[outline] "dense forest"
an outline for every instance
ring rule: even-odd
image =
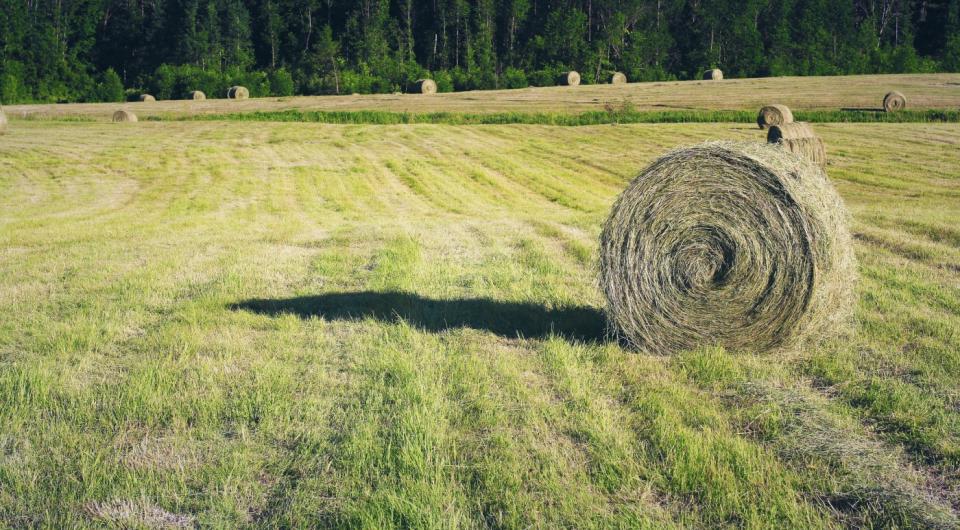
[[[586,83],[606,82],[611,71],[623,71],[631,81],[696,78],[706,68],[720,67],[728,77],[946,71],[960,71],[960,0],[243,0],[0,0],[0,102],[61,101],[117,101],[146,90],[162,99],[183,97],[187,91],[198,89],[220,98],[231,84],[247,85],[253,95],[328,94],[403,91],[415,78],[434,77],[441,91],[552,85],[559,71],[577,69]]]

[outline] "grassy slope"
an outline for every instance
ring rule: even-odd
[[[947,527],[955,523],[960,452],[960,184],[957,125],[821,125],[831,156],[830,172],[852,210],[862,273],[857,334],[848,341],[771,358],[706,349],[666,358],[634,354],[604,340],[593,268],[597,231],[613,199],[635,172],[666,148],[711,138],[758,139],[762,133],[745,125],[650,125],[556,128],[533,126],[337,126],[261,123],[141,123],[137,125],[20,122],[0,145],[0,525],[120,523],[291,526],[334,524],[358,527],[694,526],[831,527],[860,524]]]
[[[19,105],[4,107],[12,118],[81,116],[107,121],[120,106],[135,111],[142,117],[151,115],[167,117],[236,112],[299,110],[304,111],[347,111],[368,110],[397,112],[522,113],[603,111],[607,106],[620,107],[627,103],[638,111],[757,110],[764,104],[784,103],[794,110],[834,110],[849,108],[874,110],[881,107],[884,95],[891,90],[899,90],[907,96],[909,109],[960,110],[960,74],[911,74],[822,77],[787,77],[752,79],[728,79],[720,82],[694,81],[533,88],[512,90],[459,92],[431,96],[411,95],[376,95],[263,98],[240,101],[210,99],[203,102],[185,101],[160,101],[153,103],[122,103],[55,105]]]

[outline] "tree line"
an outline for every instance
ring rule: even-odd
[[[606,82],[611,71],[623,71],[631,81],[692,79],[708,68],[721,68],[728,77],[960,71],[960,0],[40,0],[0,0],[0,101],[7,103],[39,101],[118,101],[143,91],[164,99],[183,97],[188,90],[204,90],[210,97],[221,97],[232,84],[246,85],[253,95],[338,94],[403,91],[417,78],[432,77],[442,91],[551,85],[562,70],[577,69],[585,83]]]

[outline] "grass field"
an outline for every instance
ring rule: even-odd
[[[0,145],[0,526],[293,527],[666,527],[827,528],[861,526],[955,528],[960,500],[960,126],[956,124],[826,124],[818,126],[829,148],[831,175],[851,210],[861,275],[855,336],[814,349],[763,356],[708,348],[669,357],[631,353],[606,339],[594,264],[599,229],[614,198],[637,171],[667,148],[709,139],[760,139],[763,133],[745,124],[548,126],[327,125],[303,123],[171,122],[124,124],[18,121]]]
[[[152,103],[122,103],[51,105],[18,105],[4,107],[13,119],[77,117],[108,121],[114,111],[121,107],[136,111],[142,117],[155,116],[167,119],[178,117],[237,112],[276,112],[292,110],[311,112],[328,112],[368,110],[414,113],[534,113],[602,111],[606,108],[627,106],[640,112],[723,110],[756,112],[763,104],[784,103],[795,111],[855,109],[864,110],[882,110],[882,98],[890,90],[898,90],[906,95],[909,109],[960,110],[960,74],[911,74],[822,77],[785,77],[754,79],[728,79],[721,81],[688,81],[628,84],[624,85],[583,85],[576,87],[546,87],[511,90],[459,92],[426,96],[410,94],[360,95],[273,98],[258,98],[242,101],[211,99],[204,101],[159,101]],[[207,94],[213,99],[224,95]]]

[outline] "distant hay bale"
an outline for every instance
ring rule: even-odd
[[[155,97],[149,94],[141,94],[139,97],[139,101],[142,102],[153,102],[157,101]]]
[[[0,135],[3,135],[7,131],[8,125],[8,120],[4,112],[0,109]]]
[[[412,88],[412,92],[421,94],[430,95],[437,93],[437,85],[435,81],[431,79],[420,79],[415,82]]]
[[[118,110],[113,114],[112,121],[115,122],[137,122],[138,120],[137,116],[133,112],[125,110]]]
[[[704,72],[703,76],[703,80],[724,80],[723,72],[719,69],[711,69]]]
[[[897,91],[891,91],[884,96],[883,103],[883,107],[886,112],[896,112],[905,109],[906,105],[906,99],[904,95]]]
[[[581,78],[579,73],[575,71],[570,71],[560,74],[557,82],[559,85],[566,86],[577,86],[580,84]]]
[[[227,99],[234,99],[241,100],[249,98],[249,92],[247,88],[242,86],[233,86],[228,89],[227,94]]]
[[[768,143],[778,145],[787,151],[807,159],[822,168],[826,166],[827,158],[824,143],[815,133],[810,125],[805,122],[793,122],[780,125],[771,126],[768,131],[767,138]]]
[[[793,123],[794,119],[792,112],[787,106],[778,104],[763,106],[759,112],[757,119],[758,126],[763,130],[771,126]]]
[[[611,76],[610,84],[627,84],[627,77],[621,72],[613,72]]]
[[[197,90],[195,90],[188,93],[187,99],[197,101],[205,101],[206,97],[204,92]]]
[[[816,340],[844,328],[852,313],[856,267],[844,204],[822,170],[775,147],[759,143],[711,142],[672,151],[653,163],[630,183],[615,203],[603,229],[600,242],[600,281],[612,330],[632,347],[655,353],[670,353],[707,345],[718,345],[737,350],[765,351]]]

